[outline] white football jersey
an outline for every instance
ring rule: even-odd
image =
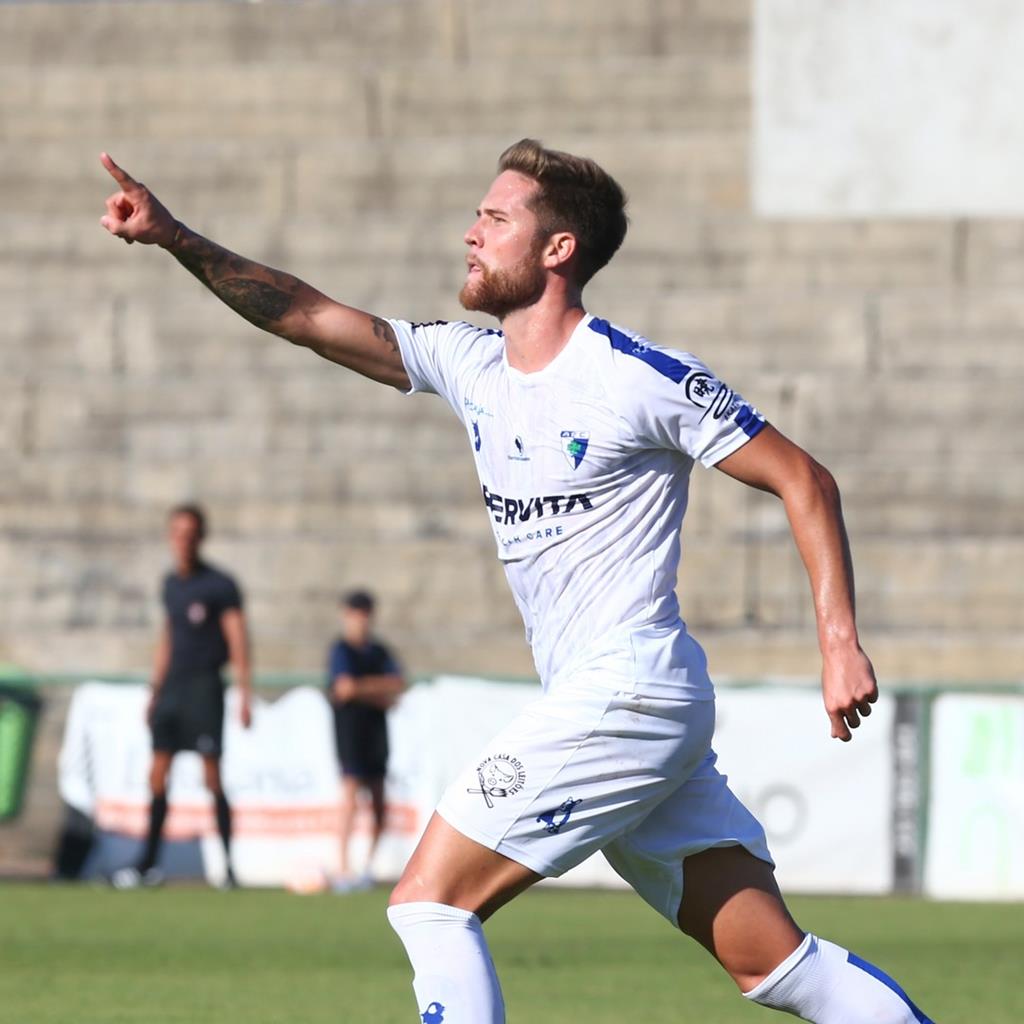
[[[690,471],[696,459],[709,468],[744,444],[764,427],[762,415],[689,353],[653,346],[639,336],[587,314],[557,356],[542,370],[527,374],[508,366],[502,333],[461,322],[420,324],[392,320],[413,392],[437,393],[446,399],[464,423],[482,487],[481,496],[515,600],[522,614],[540,678],[546,689],[626,651],[637,679],[668,685],[687,699],[711,699],[712,691],[702,650],[685,632],[675,592],[681,526],[687,503]]]

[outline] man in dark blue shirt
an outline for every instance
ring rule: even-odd
[[[222,787],[220,768],[224,711],[223,666],[230,660],[241,695],[240,715],[244,728],[251,724],[251,674],[247,634],[240,590],[232,577],[200,559],[200,546],[205,536],[205,515],[197,505],[181,505],[171,511],[168,521],[168,537],[175,564],[163,581],[162,596],[166,617],[157,647],[147,716],[153,735],[153,757],[150,774],[151,802],[148,832],[143,854],[137,865],[114,872],[113,884],[124,889],[163,881],[156,866],[167,807],[167,781],[173,757],[180,750],[194,750],[202,757],[205,782],[215,801],[216,818],[227,861],[226,886],[236,885],[230,857],[231,810]]]
[[[384,786],[388,754],[386,712],[397,700],[405,685],[398,665],[386,647],[371,637],[374,597],[365,591],[354,591],[342,599],[342,636],[331,645],[328,662],[328,691],[334,710],[337,750],[341,768],[340,873],[334,889],[343,891],[370,885],[372,859],[383,830],[385,817]],[[371,801],[373,820],[370,846],[361,878],[353,878],[349,865],[349,847],[359,790],[367,791]]]

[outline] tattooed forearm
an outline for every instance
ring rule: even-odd
[[[325,358],[383,383],[407,390],[410,386],[394,328],[388,321],[336,302],[294,276],[246,259],[179,225],[167,249],[183,266],[230,308],[256,326],[285,338],[294,344],[307,348]]]
[[[233,310],[258,327],[280,333],[283,318],[292,310],[297,295],[304,285],[296,278],[241,257],[183,227],[170,251],[182,265]]]
[[[396,335],[391,325],[386,320],[373,315],[372,320],[374,335],[382,341],[396,354],[400,355],[400,351]]]
[[[230,278],[222,281],[217,286],[211,285],[211,289],[230,307],[257,326],[266,329],[273,329],[290,310],[295,296],[263,281],[241,278]]]

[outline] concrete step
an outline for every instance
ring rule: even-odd
[[[366,63],[397,50],[404,56],[453,56],[456,42],[454,19],[459,5],[453,0],[421,0],[415,3],[386,0],[369,5],[363,2],[268,3],[196,2],[184,4],[170,0],[133,4],[129,18],[123,8],[102,1],[67,4],[16,3],[0,5],[0,63],[6,66],[66,66],[139,68],[165,64],[189,71],[229,59],[241,65],[291,62],[327,65]]]
[[[517,138],[526,126],[537,135],[735,129],[747,125],[749,100],[745,59],[691,58],[608,58],[596,66],[588,57],[544,64],[523,75],[520,62],[484,60],[456,64],[446,61],[414,60],[386,62],[368,72],[346,65],[289,64],[272,67],[223,63],[192,68],[186,76],[175,66],[145,65],[138,67],[50,67],[33,75],[18,67],[0,67],[0,130],[9,142],[75,138],[116,151],[125,138],[174,139],[306,139],[333,132],[346,137],[425,135],[463,138],[468,135],[506,133]]]
[[[455,59],[602,57],[609,55],[639,56],[695,52],[733,54],[746,48],[750,15],[746,0],[636,0],[629,4],[579,4],[569,0],[522,0],[513,6],[493,0],[393,0],[247,4],[216,2],[182,4],[165,1],[135,5],[129,22],[118,7],[102,2],[66,4],[12,4],[0,6],[0,63],[12,65],[64,64],[144,66],[162,62],[185,68],[207,65],[229,54],[238,64],[295,62],[367,64],[431,57]]]
[[[858,619],[861,629],[949,629],[999,633],[1019,632],[1024,626],[1024,543],[1004,538],[997,547],[985,538],[948,537],[931,541],[908,542],[898,538],[862,539],[856,546]],[[806,577],[791,545],[764,545],[759,548],[757,621],[764,626],[798,625],[814,621],[795,609],[809,607]]]
[[[103,140],[42,140],[30,146],[9,147],[0,170],[0,215],[37,216],[51,223],[55,216],[79,216],[102,208],[102,200],[117,188],[98,162],[98,149],[106,147],[129,172],[146,182],[169,207],[185,220],[221,216],[253,221],[267,229],[279,221],[295,218],[328,222],[340,217],[360,222],[365,231],[382,214],[399,211],[425,219],[452,213],[468,218],[494,175],[499,154],[522,133],[488,134],[443,142],[423,135],[365,139],[241,139],[237,138],[160,140],[126,136],[119,129]],[[628,133],[614,136],[562,135],[548,142],[595,158],[623,183],[636,211],[632,233],[658,230],[646,222],[660,220],[666,211],[693,210],[705,217],[714,210],[746,210],[746,149],[741,135],[718,132]]]

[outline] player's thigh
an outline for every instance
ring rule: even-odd
[[[166,784],[166,774],[174,754],[184,746],[183,723],[179,706],[170,699],[158,700],[153,710],[150,724],[153,754],[150,779],[152,785],[156,785],[158,778],[161,785]]]
[[[603,853],[615,871],[625,880],[657,911],[678,927],[680,906],[691,883],[686,867],[695,855],[717,847],[743,847],[771,873],[773,865],[762,826],[729,788],[727,779],[717,771],[715,754],[710,750],[693,774],[637,825],[603,848]]]
[[[542,877],[523,865],[465,836],[435,813],[431,819],[391,896],[390,905],[418,902],[440,903],[473,912],[484,920],[517,895],[527,889]]]
[[[339,783],[339,791],[342,804],[345,808],[354,809],[356,805],[360,786],[360,779],[357,775],[344,773],[340,776]]]
[[[678,923],[681,930],[701,943],[722,965],[744,992],[754,987],[798,947],[804,936],[786,908],[775,879],[772,866],[740,846],[711,848],[688,857],[684,863],[685,888],[678,915]]]
[[[201,695],[189,706],[187,730],[189,747],[197,751],[204,759],[219,759],[223,751],[223,734],[225,711],[223,694],[218,680],[213,680]]]

